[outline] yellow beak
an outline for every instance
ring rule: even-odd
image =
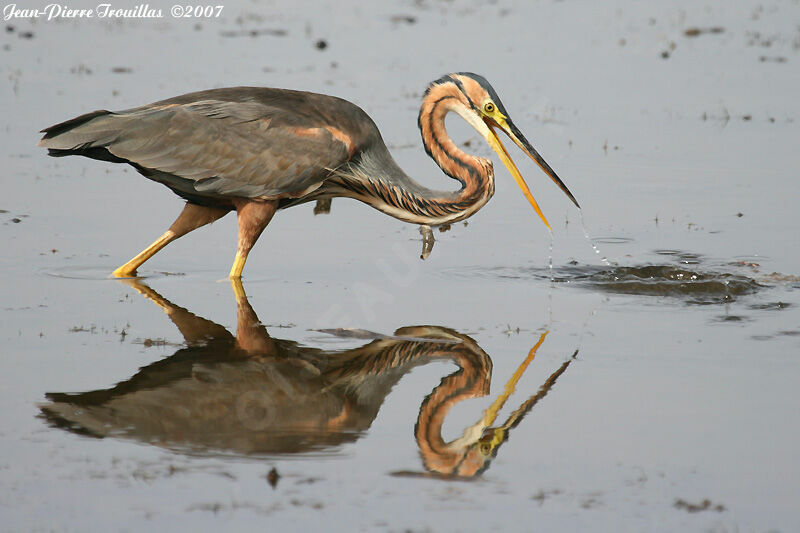
[[[487,141],[503,162],[534,209],[548,228],[551,229],[547,220],[519,171],[501,142],[495,130],[495,126],[506,133],[519,148],[535,161],[544,172],[550,177],[578,208],[581,208],[575,198],[555,172],[538,153],[510,120],[499,118],[484,120],[489,125],[491,134],[487,137]]]

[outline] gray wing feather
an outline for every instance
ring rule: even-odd
[[[291,120],[285,120],[289,111],[255,102],[234,102],[214,100],[202,100],[183,104],[164,103],[96,117],[64,133],[43,140],[40,144],[49,148],[68,150],[79,148],[104,147],[112,154],[145,168],[191,180],[197,192],[212,195],[258,197],[291,197],[305,193],[322,183],[331,172],[349,159],[348,147],[324,128],[302,128],[290,126]]]

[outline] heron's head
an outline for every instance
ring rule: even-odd
[[[430,97],[448,99],[447,110],[456,112],[476,129],[498,155],[513,177],[526,197],[548,228],[549,224],[517,168],[497,135],[497,130],[501,130],[549,176],[576,206],[580,207],[576,199],[555,172],[530,143],[512,121],[507,111],[496,92],[485,78],[473,73],[461,72],[447,75],[431,83],[426,93],[426,99]],[[424,104],[420,116],[420,126],[422,127],[423,114],[426,108]]]

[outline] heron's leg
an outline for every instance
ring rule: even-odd
[[[230,278],[240,278],[248,255],[257,240],[270,221],[277,209],[278,205],[278,200],[241,200],[235,202],[238,218],[238,246],[236,256],[229,275]]]
[[[148,247],[122,266],[113,271],[113,275],[117,277],[134,277],[138,268],[156,253],[172,241],[195,229],[215,221],[228,213],[231,209],[206,207],[191,203],[187,203],[183,210],[167,231]]]

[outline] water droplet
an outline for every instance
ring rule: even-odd
[[[580,210],[580,219],[583,232],[586,239],[589,243],[593,249],[596,255],[602,255],[599,249],[591,238],[586,227],[583,216],[582,210]],[[601,262],[608,266],[612,266],[606,256],[601,256]]]

